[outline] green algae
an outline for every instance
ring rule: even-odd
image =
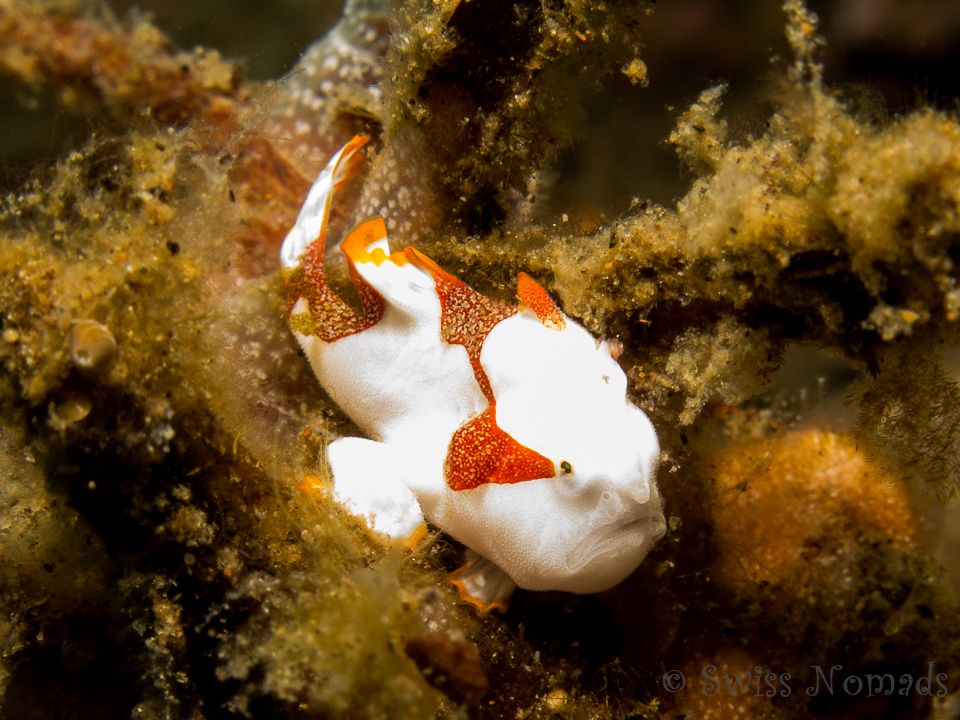
[[[902,342],[884,356],[884,363],[876,379],[859,381],[850,390],[848,400],[859,408],[859,417],[852,433],[865,453],[885,477],[899,481],[918,480],[944,501],[954,496],[960,486],[960,461],[956,449],[956,438],[960,430],[960,385],[946,373],[943,364],[942,338],[927,339],[929,346],[916,348],[925,339],[917,338],[918,342],[911,347]]]
[[[304,573],[279,579],[251,577],[245,592],[262,594],[261,618],[256,618],[222,648],[218,677],[246,680],[256,667],[262,670],[262,681],[250,685],[234,702],[240,710],[247,710],[250,694],[267,694],[301,706],[306,711],[331,716],[364,718],[431,717],[438,707],[440,694],[427,686],[412,660],[396,650],[422,627],[416,610],[420,600],[410,587],[402,587],[398,581],[399,557],[393,554],[372,567],[356,569],[346,577],[322,583],[325,574],[310,566]]]
[[[528,212],[537,174],[573,139],[585,116],[579,103],[592,84],[638,58],[640,41],[638,17],[651,10],[652,2],[598,4],[578,1],[558,3],[460,2],[423,3],[414,1],[395,3],[394,11],[399,28],[385,61],[384,140],[405,145],[416,142],[417,167],[446,212],[436,215],[435,230],[484,235],[508,219]]]
[[[167,355],[180,312],[201,298],[203,278],[224,270],[223,264],[214,258],[216,243],[192,244],[191,238],[204,238],[220,212],[201,209],[216,206],[209,200],[221,192],[214,181],[195,196],[189,192],[210,169],[189,156],[190,142],[184,134],[159,133],[125,140],[95,140],[82,151],[75,152],[55,168],[43,172],[18,194],[7,196],[0,211],[0,222],[7,238],[2,248],[4,328],[17,336],[2,346],[3,363],[27,402],[37,402],[65,380],[72,368],[67,334],[73,321],[91,317],[111,329],[119,344],[118,357],[103,378],[107,385],[151,384],[182,359]]]

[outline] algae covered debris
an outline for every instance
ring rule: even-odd
[[[919,484],[946,498],[957,490],[959,393],[941,358],[954,344],[960,312],[956,265],[960,234],[960,128],[955,113],[924,106],[889,115],[826,82],[817,17],[797,0],[784,5],[789,56],[746,123],[724,109],[738,101],[736,80],[702,85],[664,137],[689,185],[675,203],[637,197],[613,220],[585,208],[549,209],[555,168],[591,120],[591,91],[607,83],[656,87],[658,66],[644,46],[646,23],[672,10],[655,3],[349,1],[337,23],[280,82],[254,82],[213,48],[182,51],[139,14],[123,22],[99,4],[11,2],[0,6],[0,71],[34,93],[51,87],[69,111],[95,120],[96,129],[62,155],[8,181],[0,212],[0,698],[0,718],[394,718],[926,717],[950,707],[960,684],[960,624],[950,579],[927,555],[930,514],[914,496]],[[328,440],[357,431],[318,386],[286,327],[276,252],[317,170],[357,132],[371,137],[366,171],[334,207],[329,258],[337,276],[335,240],[356,220],[383,213],[395,243],[412,244],[483,293],[510,302],[520,269],[538,278],[568,313],[596,333],[620,338],[633,396],[653,419],[665,450],[660,478],[671,532],[630,579],[601,596],[519,592],[505,615],[482,615],[460,602],[445,576],[461,562],[458,544],[434,531],[411,549],[391,549],[331,500],[323,453]],[[763,396],[795,343],[846,359],[860,377],[847,393],[859,417],[851,434],[836,433],[837,418],[803,424],[792,408]],[[897,693],[845,692],[869,676],[895,679]],[[809,693],[832,670],[837,692]]]

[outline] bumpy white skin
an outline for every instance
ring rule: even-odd
[[[318,378],[337,403],[372,440],[348,438],[333,442],[327,450],[338,498],[354,512],[371,518],[374,529],[397,538],[408,537],[423,521],[420,505],[428,518],[447,490],[442,469],[450,439],[457,428],[483,411],[488,403],[478,387],[464,347],[445,343],[440,336],[440,305],[431,276],[411,265],[397,266],[387,261],[378,267],[372,263],[357,264],[359,273],[388,300],[383,317],[374,327],[330,343],[296,334]],[[377,498],[396,498],[390,507],[374,507]],[[306,311],[306,303],[302,299],[293,312]]]
[[[556,477],[505,485],[487,484],[471,490],[452,491],[444,481],[443,465],[453,433],[487,407],[463,347],[445,343],[440,336],[440,304],[431,275],[412,265],[357,263],[357,271],[387,300],[383,318],[371,329],[328,343],[311,336],[296,335],[323,387],[372,440],[345,437],[329,445],[328,454],[338,499],[353,512],[368,518],[375,530],[405,539],[423,522],[423,516],[500,567],[522,588],[590,593],[608,589],[632,573],[666,529],[655,479],[659,448],[654,430],[644,414],[626,400],[626,377],[603,343],[599,343],[568,317],[563,331],[546,328],[529,309],[496,324],[484,342],[481,359],[496,398],[498,425],[522,444],[554,461]],[[302,252],[326,222],[333,185],[337,179],[339,153],[318,179],[280,253],[284,266],[295,267]],[[565,460],[573,469],[569,475],[560,466]],[[303,299],[293,312],[307,311]]]
[[[448,492],[432,520],[507,572],[520,587],[536,590],[562,590],[588,594],[610,588],[634,571],[666,529],[655,478],[659,449],[654,429],[645,415],[626,400],[626,377],[604,342],[599,345],[582,327],[565,317],[567,328],[560,332],[545,327],[529,309],[497,324],[485,341],[481,358],[497,401],[497,424],[522,444],[553,460],[558,474],[553,478],[506,485],[489,484],[469,491]],[[565,475],[559,465],[566,460],[574,472]]]

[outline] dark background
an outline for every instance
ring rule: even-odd
[[[615,68],[598,82],[592,78],[583,103],[588,116],[578,143],[563,152],[547,179],[550,189],[540,212],[555,216],[564,213],[587,226],[625,212],[634,196],[669,205],[690,186],[666,141],[678,115],[706,88],[723,80],[730,84],[724,110],[733,132],[761,132],[771,86],[790,57],[783,30],[786,19],[778,0],[659,0],[653,13],[641,18],[645,45],[641,54],[649,68],[649,87],[634,85]],[[956,0],[829,0],[809,3],[821,18],[820,30],[827,42],[822,54],[827,81],[882,120],[924,105],[955,111],[960,90],[960,3]],[[336,21],[342,4],[325,0],[141,0],[136,3],[110,0],[110,7],[122,19],[145,14],[185,50],[200,44],[242,61],[249,79],[264,81],[281,77],[296,61],[302,51]],[[39,160],[52,160],[85,143],[91,132],[107,132],[102,118],[76,115],[60,106],[53,92],[24,87],[0,77],[0,190],[14,190]]]

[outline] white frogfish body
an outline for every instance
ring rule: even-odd
[[[364,308],[357,314],[328,287],[324,272],[325,231],[333,192],[361,167],[358,151],[367,138],[356,137],[335,156],[316,181],[280,251],[289,289],[288,321],[323,387],[370,439],[348,437],[336,440],[327,448],[336,498],[352,512],[366,518],[373,529],[400,540],[415,536],[426,519],[468,546],[468,563],[452,577],[465,598],[481,608],[504,607],[516,585],[528,589],[591,593],[609,589],[634,571],[666,529],[655,478],[660,447],[648,417],[626,399],[626,378],[608,346],[564,315],[537,283],[521,272],[518,279],[519,308],[483,297],[413,248],[391,254],[382,217],[363,222],[340,244]]]

